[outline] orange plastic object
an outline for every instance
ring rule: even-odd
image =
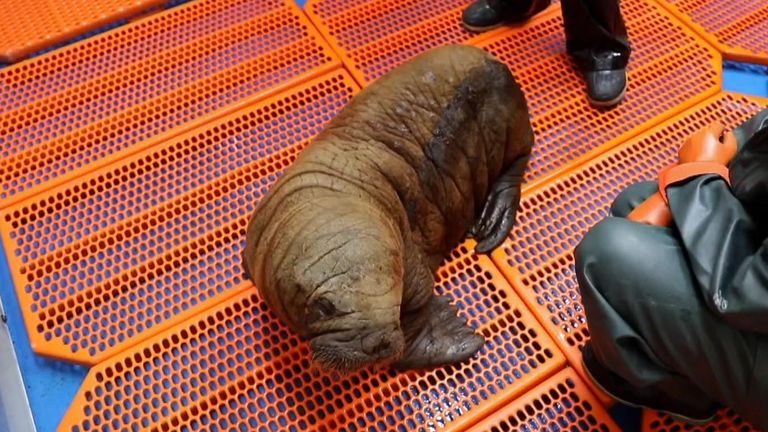
[[[667,227],[671,226],[673,222],[673,217],[666,200],[661,193],[657,192],[633,209],[626,219],[640,223],[651,225]]]
[[[768,4],[763,0],[741,0],[736,4],[727,0],[658,0],[692,27],[698,31],[723,52],[726,57],[733,60],[768,64],[768,35],[766,31],[768,27]]]
[[[471,432],[549,431],[588,431],[605,432],[621,430],[579,377],[572,368],[567,368],[496,412],[469,430]]]
[[[171,9],[34,59],[0,70],[0,209],[145,148],[159,134],[169,139],[197,124],[189,121],[212,113],[221,116],[243,105],[268,96],[340,66],[338,61],[292,0],[199,0]]]
[[[64,360],[91,365],[204,309],[243,288],[240,255],[242,233],[259,199],[298,152],[356,92],[356,83],[344,72],[328,74],[171,139],[36,196],[0,212],[0,225],[14,283],[34,351]]]
[[[173,328],[100,363],[91,370],[59,428],[63,431],[83,432],[108,426],[113,430],[154,430],[343,431],[366,430],[379,432],[444,429],[462,430],[561,369],[565,360],[489,260],[470,253],[468,244],[458,247],[438,273],[437,292],[454,297],[462,315],[488,339],[486,345],[475,358],[459,365],[422,372],[396,373],[390,370],[365,370],[343,376],[320,371],[310,363],[309,347],[274,318],[253,287]]]
[[[510,66],[526,94],[536,136],[536,141],[527,174],[528,187],[554,177],[565,168],[582,163],[717,92],[720,87],[721,60],[719,54],[693,32],[685,27],[667,11],[651,0],[623,0],[621,4],[633,49],[629,67],[629,86],[625,101],[613,109],[603,110],[592,108],[586,99],[583,81],[566,54],[562,19],[559,10],[531,25],[478,43]]]
[[[723,164],[712,162],[691,162],[672,166],[663,170],[658,177],[660,193],[664,201],[668,203],[668,199],[666,189],[672,185],[704,174],[711,174],[720,176],[730,187],[730,172],[727,166]]]
[[[342,59],[359,83],[368,84],[386,72],[424,51],[443,45],[483,40],[505,31],[501,29],[478,34],[467,31],[461,24],[461,13],[473,0],[342,0],[308,0],[304,9]]]
[[[580,348],[590,338],[574,272],[572,252],[588,229],[605,217],[613,200],[624,188],[638,181],[654,179],[659,170],[676,160],[680,144],[692,134],[715,120],[732,127],[747,119],[767,104],[768,100],[750,98],[729,94],[719,94],[651,129],[646,133],[615,148],[539,187],[524,192],[516,224],[510,237],[493,255],[494,262],[499,266],[526,303],[548,330],[576,369],[580,369],[581,360]]]
[[[122,19],[130,18],[158,6],[164,5],[166,0],[73,0],[53,2],[44,0],[5,0],[3,4],[3,24],[0,28],[0,63],[12,63],[40,50],[63,42]]]
[[[643,432],[716,432],[720,431],[735,432],[759,432],[759,430],[746,423],[731,410],[724,410],[720,412],[712,422],[701,426],[695,426],[677,421],[668,416],[653,411],[645,410],[643,414]]]

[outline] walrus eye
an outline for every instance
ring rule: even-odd
[[[311,312],[312,318],[317,319],[321,319],[326,318],[332,316],[337,312],[336,308],[332,302],[326,298],[321,297],[311,303]]]

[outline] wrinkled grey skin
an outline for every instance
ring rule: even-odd
[[[524,97],[507,67],[479,49],[452,45],[431,51],[390,72],[354,98],[301,155],[265,197],[249,223],[244,260],[246,271],[274,312],[295,331],[310,340],[314,359],[325,367],[346,371],[383,362],[401,368],[422,368],[464,361],[482,347],[484,341],[459,316],[447,297],[433,295],[434,273],[443,259],[469,232],[478,240],[478,252],[487,252],[499,245],[511,230],[519,200],[521,182],[534,139]]]

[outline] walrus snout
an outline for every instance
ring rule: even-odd
[[[326,368],[342,371],[352,370],[364,366],[387,363],[397,360],[403,353],[405,343],[403,335],[399,328],[389,327],[370,331],[362,331],[358,330],[332,333],[317,336],[312,339],[310,344],[314,359]]]
[[[402,346],[398,346],[398,341],[394,336],[397,334],[390,329],[389,330],[373,332],[368,334],[362,338],[361,343],[362,351],[367,355],[378,358],[387,358],[392,357],[402,351]],[[402,336],[398,339],[402,340]]]

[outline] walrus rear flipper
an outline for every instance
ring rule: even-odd
[[[401,326],[405,336],[406,346],[403,356],[393,366],[399,369],[424,369],[464,361],[477,352],[484,344],[483,337],[475,334],[473,329],[467,325],[466,319],[458,316],[456,307],[450,303],[450,298],[443,296],[437,296],[433,295],[428,303],[422,308],[403,315],[401,319]]]
[[[499,246],[509,234],[513,226],[520,198],[521,187],[529,156],[524,156],[517,159],[497,180],[492,186],[480,217],[469,232],[469,236],[477,240],[476,252],[483,254],[489,253]]]

